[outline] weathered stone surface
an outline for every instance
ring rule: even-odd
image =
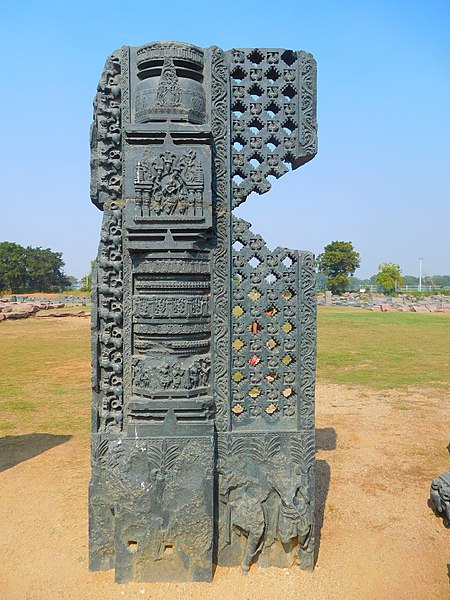
[[[387,297],[382,294],[369,292],[363,301],[360,293],[352,292],[346,292],[341,296],[331,295],[331,304],[334,305],[365,308],[371,310],[389,312],[397,311],[402,312],[441,312],[441,308],[445,311],[450,309],[450,299],[448,296],[436,294],[423,300],[417,300],[406,295],[393,298]],[[318,293],[318,305],[327,304],[326,294]]]
[[[7,320],[13,320],[30,317],[32,313],[31,312],[23,311],[17,311],[13,310],[13,311],[5,313],[4,313],[6,321]]]
[[[309,53],[280,49],[236,49],[225,52],[216,47],[202,48],[179,42],[155,42],[138,48],[125,46],[108,57],[94,103],[94,120],[91,131],[91,199],[104,213],[93,291],[92,326],[93,380],[92,429],[92,477],[90,487],[90,569],[115,569],[116,580],[211,580],[214,562],[226,565],[241,564],[245,573],[256,559],[263,565],[287,566],[295,562],[309,570],[314,565],[314,454],[315,312],[314,255],[278,247],[272,253],[247,223],[231,213],[251,192],[264,193],[270,188],[269,176],[278,177],[314,158],[317,148],[315,101],[315,61]]]
[[[450,527],[450,469],[438,477],[433,480],[430,489],[430,497],[436,511],[443,516],[444,522],[447,527]],[[448,449],[450,454],[450,443]]]
[[[426,313],[430,312],[428,308],[425,306],[420,305],[416,305],[412,306],[412,312],[422,313]]]
[[[0,303],[0,314],[3,315],[0,320],[11,320],[23,318],[28,318],[34,316],[73,316],[73,313],[59,313],[61,314],[47,313],[43,314],[39,312],[43,309],[47,310],[50,308],[61,308],[66,305],[63,303],[41,303],[19,302],[13,301],[15,302],[4,302]]]

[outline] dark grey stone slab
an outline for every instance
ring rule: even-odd
[[[217,47],[201,48],[178,42],[159,42],[116,50],[107,60],[94,103],[94,120],[91,130],[91,199],[104,213],[93,291],[92,327],[93,385],[92,422],[92,475],[89,498],[91,570],[115,569],[116,581],[211,581],[213,564],[241,564],[245,573],[256,560],[262,565],[314,567],[314,452],[315,316],[314,255],[280,247],[271,252],[252,226],[231,213],[251,192],[264,193],[270,188],[269,176],[278,177],[312,159],[317,151],[315,61],[309,53],[280,49],[234,49],[225,53]]]
[[[437,513],[442,515],[444,522],[447,527],[450,527],[450,470],[448,470],[432,481],[430,491],[430,499]],[[448,449],[450,454],[450,443]]]

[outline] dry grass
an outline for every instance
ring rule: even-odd
[[[381,600],[402,599],[426,600],[448,598],[448,532],[427,504],[431,479],[448,468],[446,404],[436,393],[447,380],[448,316],[379,314],[349,309],[326,308],[319,311],[319,340],[318,349],[316,499],[318,564],[313,574],[291,569],[260,569],[256,563],[245,579],[238,568],[216,568],[213,584],[187,583],[132,583],[116,586],[112,571],[89,573],[87,562],[87,489],[89,478],[89,414],[90,410],[89,321],[81,318],[35,319],[0,323],[0,407],[4,437],[0,439],[0,488],[0,597],[10,600],[135,598],[207,600],[211,598],[236,599],[296,598]],[[411,387],[411,378],[418,372],[424,376]],[[344,378],[345,385],[326,383]]]
[[[0,409],[2,416],[0,431],[4,434],[19,434],[35,432],[48,433],[70,433],[88,430],[89,401],[90,391],[89,320],[80,318],[48,319],[33,318],[19,321],[8,321],[1,323],[0,368],[1,373],[0,386]]]

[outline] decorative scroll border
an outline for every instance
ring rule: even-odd
[[[129,68],[130,46],[123,46],[121,49],[121,62],[122,70],[121,68],[122,82],[122,123],[128,123],[130,120],[130,93]]]
[[[299,252],[299,290],[301,299],[299,304],[300,312],[300,355],[299,359],[300,373],[300,405],[298,430],[314,430],[314,409],[316,354],[316,309],[315,286],[315,263],[314,254],[307,252]]]
[[[309,500],[313,516],[315,512],[315,455],[316,451],[315,436],[315,406],[316,352],[316,316],[317,308],[315,290],[315,256],[309,252],[299,252],[299,291],[301,295],[300,308],[300,355],[299,359],[300,371],[299,375],[300,381],[300,409],[298,413],[298,428],[303,450],[303,460],[302,471],[308,483],[309,493]],[[315,534],[315,520],[312,516],[312,529],[306,554],[301,561],[302,568],[309,569],[314,568]]]
[[[302,126],[299,149],[302,156],[308,156],[312,158],[316,155],[318,150],[317,126],[316,90],[317,68],[317,64],[312,54],[304,51],[298,51],[299,85],[299,95],[301,99],[301,106],[299,106],[299,114]]]
[[[230,116],[228,86],[229,75],[223,52],[219,47],[212,47],[212,76],[211,85],[212,105],[211,109],[212,119],[211,127],[213,138],[213,160],[214,164],[213,187],[216,205],[215,214],[215,238],[213,254],[213,296],[214,316],[213,329],[214,343],[213,374],[215,401],[215,424],[218,431],[228,431],[230,427],[229,398],[229,385],[230,303],[229,299],[230,289],[229,281],[230,271],[230,234],[231,228],[230,213],[229,156],[230,152],[229,133],[229,122]]]
[[[128,404],[131,398],[132,392],[132,306],[133,278],[131,254],[128,248],[126,236],[122,232],[123,238],[123,289],[124,293],[123,300],[123,312],[124,316],[123,325],[123,370],[124,392],[124,429],[126,430],[128,415]],[[125,230],[125,222],[123,228]]]
[[[124,150],[125,142],[124,126],[128,123],[130,123],[130,76],[129,72],[130,68],[130,46],[124,46],[120,49],[121,53],[121,106],[122,128],[122,198],[125,194],[126,168],[125,152]]]

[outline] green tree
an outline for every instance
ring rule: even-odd
[[[27,288],[28,282],[25,248],[16,243],[4,241],[0,243],[0,287],[1,291],[6,291],[21,292]]]
[[[401,269],[398,264],[390,263],[384,263],[378,266],[378,273],[376,276],[376,283],[381,286],[386,294],[391,295],[395,291],[397,287],[402,286],[404,282],[404,280],[401,274]]]
[[[68,288],[70,283],[63,271],[64,267],[64,263],[62,259],[62,253],[52,251],[48,248],[43,248],[39,247],[35,248],[27,247],[25,251],[28,275],[29,283],[29,291],[52,292],[58,292]]]
[[[323,253],[318,256],[317,262],[319,271],[328,277],[328,288],[335,294],[340,294],[346,290],[349,281],[348,276],[353,275],[355,271],[360,265],[360,257],[359,253],[355,251],[352,242],[334,241],[325,246]]]
[[[418,285],[419,281],[419,278],[415,276],[409,275],[405,275],[403,276],[404,284],[406,285],[410,285],[414,286]]]
[[[450,275],[433,275],[432,278],[436,286],[445,287],[450,287]]]
[[[87,292],[91,292],[92,290],[92,283],[93,277],[96,261],[92,259],[91,264],[91,269],[89,274],[85,275],[81,278],[81,284],[80,291]]]
[[[72,276],[67,276],[68,284],[68,289],[73,290],[78,289],[78,288],[80,284],[79,280],[76,277]]]
[[[322,291],[327,289],[327,277],[322,273],[318,273],[316,277],[316,282],[315,289],[318,291]]]
[[[0,242],[0,290],[9,290],[15,293],[27,293],[35,291],[42,292],[57,292],[66,289],[69,283],[63,270],[64,264],[61,253],[39,247],[35,248],[29,246],[25,248],[13,242]]]

